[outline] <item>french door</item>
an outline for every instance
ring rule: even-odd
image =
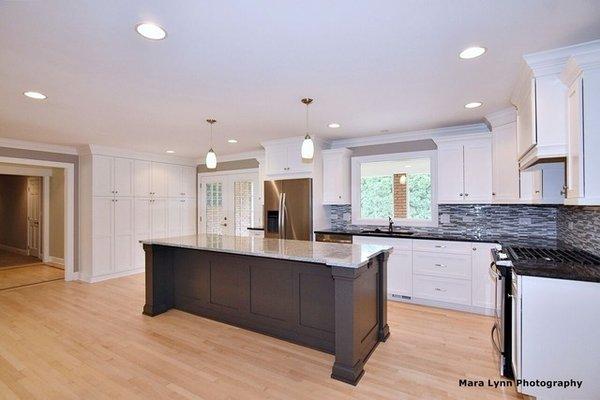
[[[212,174],[200,178],[199,182],[200,186],[198,192],[200,197],[198,215],[200,233],[241,236],[248,236],[247,228],[259,224],[261,220],[259,198],[258,173],[240,173],[236,174],[226,174],[220,175]]]

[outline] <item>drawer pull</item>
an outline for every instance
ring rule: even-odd
[[[445,268],[446,266],[447,265],[443,264],[436,263],[435,266]]]
[[[435,290],[441,292],[446,292],[446,289],[438,288],[436,286]]]
[[[436,248],[444,248],[447,246],[443,245],[435,245]]]

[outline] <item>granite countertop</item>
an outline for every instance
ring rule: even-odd
[[[512,270],[518,275],[570,280],[581,281],[596,282],[600,283],[600,265],[588,265],[572,263],[555,263],[528,261],[526,262],[519,262],[513,263]]]
[[[139,241],[145,244],[177,247],[244,255],[317,263],[335,267],[358,268],[364,265],[372,258],[384,252],[391,252],[392,246],[366,244],[346,244],[267,238],[199,234],[195,235]]]
[[[337,234],[378,237],[425,240],[461,241],[468,242],[497,243],[506,246],[537,246],[552,247],[557,245],[556,240],[550,240],[546,238],[533,237],[529,236],[525,237],[515,236],[470,235],[463,235],[447,234],[432,232],[415,232],[412,234],[404,234],[397,232],[392,235],[384,232],[378,233],[369,233],[356,229],[340,230],[331,229],[327,230],[320,230],[314,232],[316,233]]]

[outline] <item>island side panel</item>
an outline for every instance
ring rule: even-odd
[[[351,384],[356,385],[364,373],[364,365],[379,342],[385,340],[389,334],[389,329],[387,325],[387,303],[383,300],[385,296],[386,268],[386,257],[372,259],[364,266],[354,269],[350,268],[332,267],[332,273],[335,283],[335,303],[336,307],[335,322],[335,361],[332,371],[332,378]]]
[[[145,258],[145,276],[146,302],[143,309],[143,314],[150,316],[154,316],[163,313],[173,307],[173,249],[168,247],[144,244]]]
[[[387,263],[389,256],[389,252],[383,252],[377,256],[379,279],[378,293],[379,299],[379,319],[380,323],[379,328],[379,341],[384,342],[386,341],[390,334],[387,316]]]

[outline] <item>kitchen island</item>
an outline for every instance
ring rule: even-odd
[[[386,340],[389,335],[386,299],[386,274],[387,259],[392,247],[367,244],[343,244],[266,238],[211,235],[196,235],[143,241],[146,259],[146,302],[143,313],[149,316],[156,316],[172,308],[273,336],[336,355],[331,378],[356,385],[364,373],[363,367],[378,343]]]

